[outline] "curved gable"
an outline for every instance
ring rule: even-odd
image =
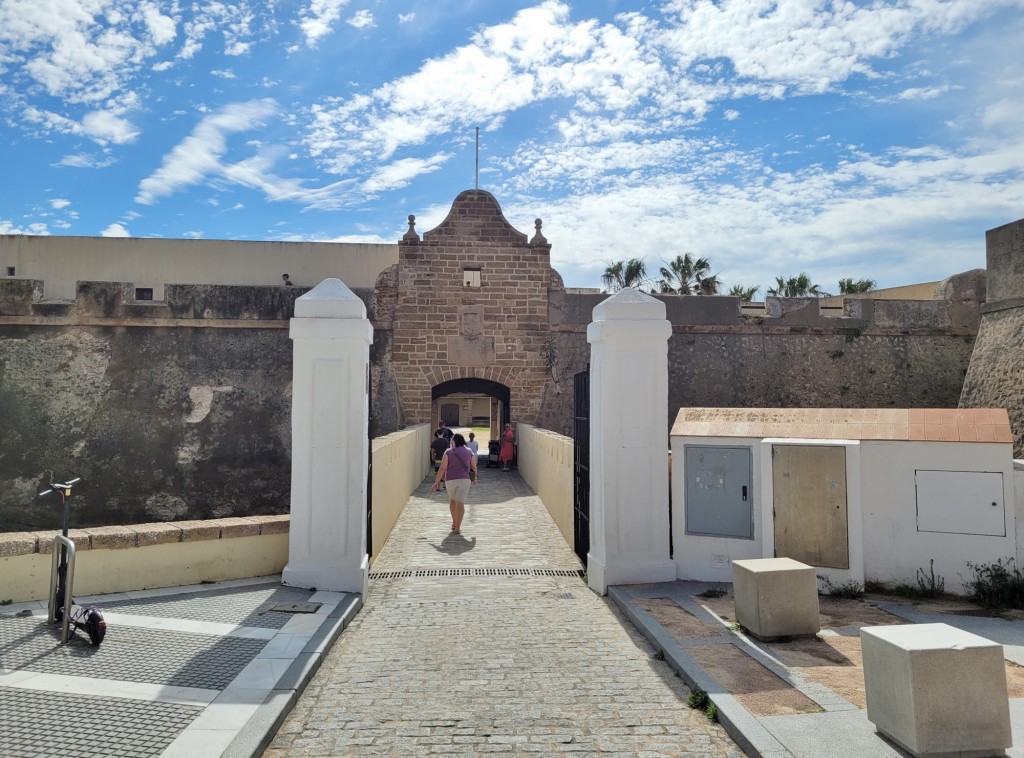
[[[481,242],[527,244],[527,235],[515,229],[504,216],[496,199],[490,193],[483,190],[468,190],[459,194],[454,201],[447,217],[434,229],[424,232],[423,237],[424,242],[457,239],[477,243]]]

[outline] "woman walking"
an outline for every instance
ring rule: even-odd
[[[439,470],[431,491],[438,491],[443,480],[449,496],[452,521],[452,533],[460,534],[461,526],[465,513],[465,503],[472,484],[476,480],[477,466],[477,459],[466,446],[465,439],[462,434],[456,433],[453,437],[453,447],[447,450],[442,457]]]
[[[510,423],[506,423],[501,436],[501,443],[499,455],[499,460],[503,465],[503,471],[509,471],[514,457],[514,446],[515,436]]]

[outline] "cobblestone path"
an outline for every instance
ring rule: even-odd
[[[689,690],[666,664],[652,657],[652,649],[608,601],[589,590],[577,573],[580,565],[539,500],[517,474],[481,468],[481,481],[471,492],[461,536],[451,534],[446,495],[430,492],[428,478],[410,499],[390,539],[373,567],[366,605],[343,634],[264,755],[268,758],[303,756],[394,755],[400,756],[492,753],[675,756],[743,756],[721,727],[685,705]]]

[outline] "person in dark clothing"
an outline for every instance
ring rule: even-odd
[[[293,286],[293,284],[289,277],[290,276],[286,273],[282,275],[283,285],[286,286]]]
[[[449,447],[449,442],[445,439],[442,429],[435,430],[434,438],[430,445],[430,458],[434,466],[435,473],[439,470],[442,457]]]
[[[454,432],[451,428],[447,426],[445,422],[442,420],[439,427],[438,431],[442,432],[442,433],[450,447],[452,442]]]

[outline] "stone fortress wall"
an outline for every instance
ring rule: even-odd
[[[282,513],[289,510],[291,347],[287,329],[294,302],[307,288],[273,286],[167,285],[164,302],[135,302],[135,283],[79,281],[75,300],[47,301],[43,281],[0,278],[0,531],[56,527],[59,507],[33,503],[32,495],[47,476],[84,475],[90,483],[77,498],[72,525],[87,526]],[[572,426],[572,375],[587,365],[586,327],[593,308],[605,295],[567,293],[549,262],[550,247],[537,227],[532,239],[512,228],[489,193],[473,191],[461,194],[447,220],[420,238],[413,227],[399,246],[399,263],[382,270],[374,288],[351,288],[365,301],[375,333],[371,351],[372,433],[375,437],[429,419],[431,390],[435,384],[477,378],[509,388],[510,419],[568,434]],[[946,281],[943,301],[850,301],[841,318],[820,316],[817,301],[769,301],[769,317],[743,317],[738,299],[663,296],[674,331],[669,343],[670,417],[681,406],[955,407],[959,400],[980,320],[978,302],[984,300],[985,272],[969,272]],[[479,270],[482,287],[465,285],[466,270]]]
[[[987,298],[981,308],[981,321],[975,349],[964,384],[960,407],[995,407],[1008,409],[1014,439],[1014,458],[1024,458],[1024,219],[989,230],[986,234],[987,271],[991,282],[987,292]]]

